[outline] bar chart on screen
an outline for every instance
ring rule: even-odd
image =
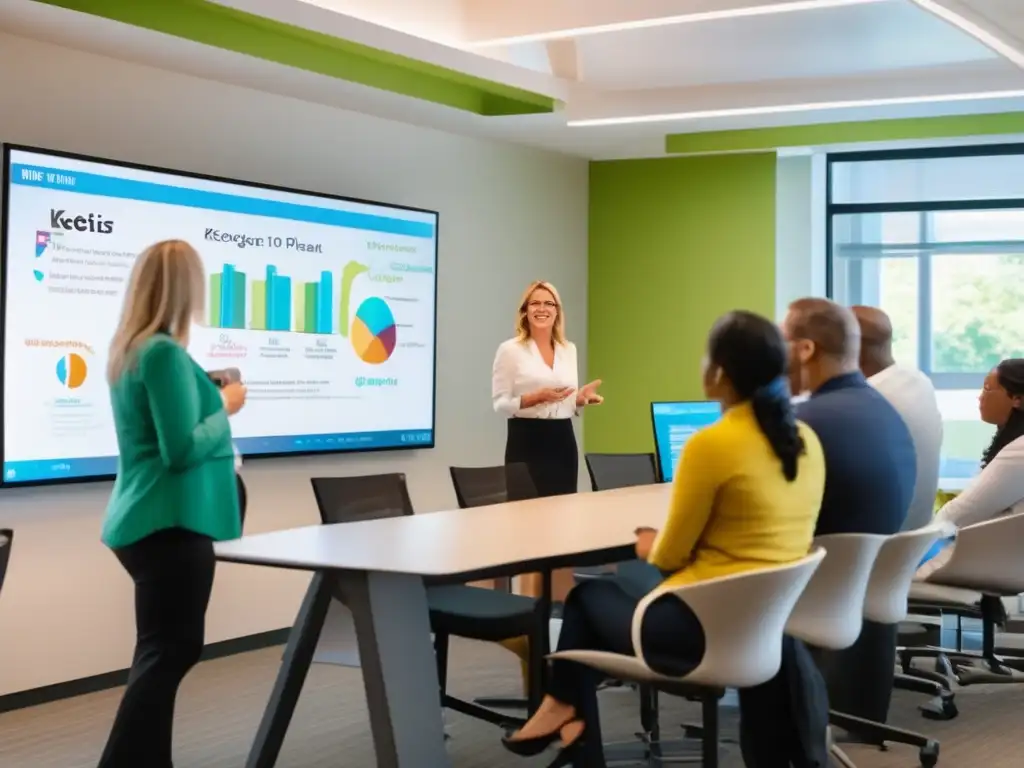
[[[259,277],[255,278],[235,264],[224,264],[208,277],[208,323],[212,328],[318,334],[340,333],[343,337],[349,334],[349,305],[353,280],[369,271],[368,266],[350,260],[337,276],[331,270],[321,270],[315,279],[303,281],[280,273],[275,265],[267,265],[256,273]],[[335,293],[336,280],[341,288]]]

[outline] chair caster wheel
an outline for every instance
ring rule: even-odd
[[[920,765],[924,768],[934,768],[938,762],[940,746],[938,742],[931,741],[919,751],[919,757]]]
[[[925,705],[919,707],[923,717],[930,720],[939,721],[948,721],[956,718],[959,714],[957,706],[952,696],[941,696],[934,698]]]

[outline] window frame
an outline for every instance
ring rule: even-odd
[[[825,273],[826,297],[834,298],[835,276],[834,217],[844,215],[901,213],[919,213],[919,243],[930,243],[931,213],[946,211],[997,210],[1013,209],[1024,210],[1024,197],[1012,198],[870,203],[835,203],[833,199],[833,165],[866,162],[918,160],[953,158],[1024,155],[1024,142],[905,149],[826,153],[825,161],[825,234],[826,256]],[[917,365],[932,381],[937,390],[958,390],[980,388],[986,373],[945,373],[932,371],[933,336],[932,331],[932,259],[935,254],[930,248],[918,252]]]

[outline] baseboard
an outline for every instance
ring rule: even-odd
[[[60,700],[122,686],[126,683],[128,675],[127,668],[111,672],[5,695],[0,697],[0,713],[36,706]],[[201,660],[205,661],[285,644],[291,628],[284,628],[209,644],[205,647]]]

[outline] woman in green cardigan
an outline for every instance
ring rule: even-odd
[[[181,680],[199,659],[204,643],[205,618],[215,571],[213,542],[240,536],[240,520],[229,417],[245,404],[246,389],[239,383],[218,389],[186,351],[191,324],[203,315],[205,276],[199,256],[187,242],[173,240],[155,244],[139,256],[132,271],[119,324],[110,347],[107,373],[119,453],[118,474],[104,520],[102,538],[134,581],[137,640],[129,681],[98,768],[172,768],[171,746],[174,703]]]

